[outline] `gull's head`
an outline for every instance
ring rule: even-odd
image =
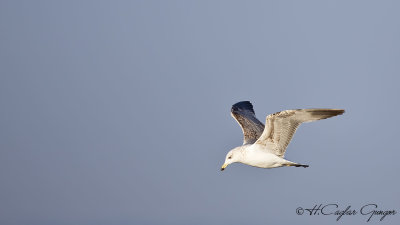
[[[240,161],[242,157],[242,154],[241,147],[236,147],[227,153],[224,164],[222,165],[221,170],[222,171],[230,164],[237,162],[241,162]]]

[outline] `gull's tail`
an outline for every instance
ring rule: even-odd
[[[309,165],[299,164],[294,164],[296,165],[292,165],[296,167],[301,167],[305,168],[309,167]]]
[[[304,168],[310,167],[308,166],[310,165],[300,164],[288,161],[289,162],[291,163],[287,163],[286,166],[303,167]]]

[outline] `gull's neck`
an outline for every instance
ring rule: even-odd
[[[250,146],[252,145],[248,144],[247,145],[239,146],[241,147],[237,149],[236,152],[239,153],[241,161],[244,161],[246,158],[246,156]]]

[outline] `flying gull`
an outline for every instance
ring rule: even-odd
[[[243,145],[235,148],[228,152],[224,163],[221,168],[221,172],[230,164],[237,162],[260,168],[273,168],[285,166],[308,167],[308,165],[300,164],[283,159],[287,147],[300,124],[328,118],[342,114],[346,111],[342,109],[306,109],[286,110],[266,116],[266,126],[258,120],[255,115],[252,104],[248,101],[242,101],[233,105],[231,109],[231,114],[241,127],[244,135]]]

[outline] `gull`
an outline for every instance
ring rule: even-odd
[[[287,110],[268,115],[266,118],[266,126],[256,118],[253,106],[249,101],[242,101],[233,105],[231,109],[231,116],[237,121],[241,128],[244,136],[243,145],[230,150],[226,156],[225,161],[221,168],[221,172],[230,164],[237,162],[260,168],[273,168],[287,166],[303,167],[305,168],[309,166],[289,161],[283,158],[287,147],[300,124],[328,118],[342,114],[346,111],[342,109],[303,109]]]

